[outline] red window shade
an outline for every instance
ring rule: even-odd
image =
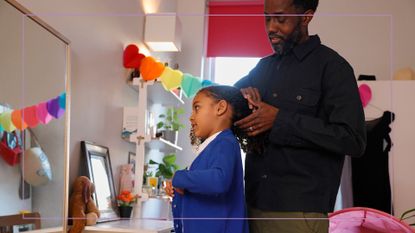
[[[263,13],[264,11],[263,0],[258,1],[222,2],[210,2],[209,7],[208,43],[207,56],[210,57],[263,57],[272,53],[272,49],[266,33]]]

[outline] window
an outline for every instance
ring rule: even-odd
[[[217,57],[212,59],[214,64],[212,67],[211,74],[213,74],[214,82],[219,84],[228,85],[232,85],[238,81],[241,78],[247,75],[256,65],[261,58],[245,57]]]

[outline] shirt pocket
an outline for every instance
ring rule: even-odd
[[[320,99],[320,92],[309,89],[302,88],[298,88],[293,90],[275,91],[268,94],[267,98],[272,105],[276,107],[287,111],[294,112],[307,115],[316,115],[318,108],[318,103]]]
[[[295,106],[295,111],[298,113],[308,115],[314,115],[317,113],[318,107],[318,103],[320,99],[320,93],[316,91],[309,89],[299,88],[288,94],[287,97],[288,97],[290,102],[292,102]]]

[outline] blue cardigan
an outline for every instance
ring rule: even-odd
[[[175,173],[172,183],[174,187],[182,188],[186,191],[183,196],[176,193],[172,203],[175,228],[176,232],[191,233],[248,233],[248,225],[246,219],[246,213],[244,193],[242,164],[239,144],[231,130],[228,129],[221,132],[198,156],[193,162],[189,170],[180,170]]]

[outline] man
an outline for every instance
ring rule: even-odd
[[[265,0],[265,23],[274,54],[262,59],[250,73],[235,84],[248,100],[253,111],[251,115],[235,124],[253,136],[260,134],[265,135],[265,149],[262,154],[248,153],[246,157],[246,167],[245,182],[247,203],[250,218],[267,218],[268,220],[250,220],[251,233],[279,232],[284,233],[328,232],[328,224],[327,213],[333,210],[339,186],[344,157],[344,155],[359,156],[364,152],[366,141],[363,108],[360,100],[353,70],[346,60],[331,49],[321,44],[319,36],[308,36],[308,26],[318,5],[318,0]],[[271,218],[283,218],[279,220],[269,220]]]

